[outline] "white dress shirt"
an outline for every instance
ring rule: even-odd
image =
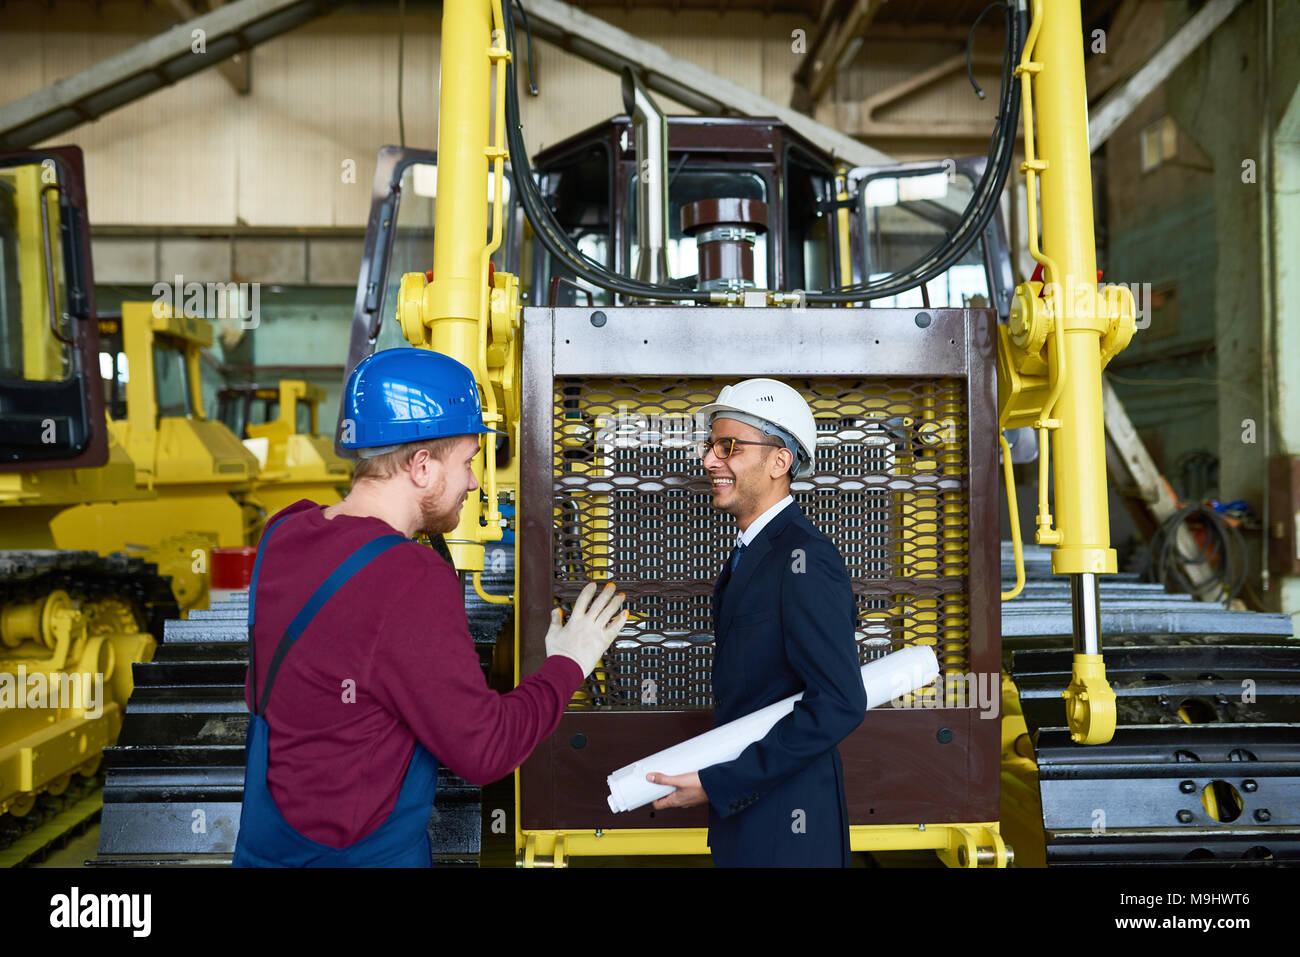
[[[769,522],[787,506],[795,500],[788,493],[785,497],[764,512],[750,524],[746,530],[737,532],[737,547],[748,546]]]

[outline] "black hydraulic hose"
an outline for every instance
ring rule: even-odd
[[[1006,4],[1007,43],[1003,67],[1001,105],[992,143],[991,160],[955,231],[911,267],[869,283],[803,294],[809,303],[851,303],[886,297],[915,288],[944,272],[959,260],[983,233],[997,207],[1011,164],[1020,104],[1019,86],[1012,74],[1023,41],[1022,24],[1013,4]],[[543,246],[573,273],[597,286],[634,298],[705,303],[713,301],[710,293],[640,282],[618,275],[577,249],[541,196],[529,164],[521,130],[513,60],[507,64],[506,110],[508,147],[524,212]],[[508,48],[516,51],[511,0],[502,0]]]
[[[1001,2],[994,2],[985,7],[975,19],[968,34],[966,49],[966,65],[969,81],[979,100],[985,100],[986,95],[975,79],[972,66],[972,51],[974,40],[974,36],[979,24],[987,13],[999,6],[1005,5]]]
[[[525,30],[528,58],[529,92],[531,96],[536,97],[541,93],[536,81],[534,52],[530,25],[524,4],[516,0]]]
[[[516,81],[513,60],[507,64],[506,97],[508,149],[518,191],[526,215],[542,245],[562,264],[575,274],[597,286],[634,298],[707,303],[711,298],[709,293],[641,282],[613,273],[577,249],[558,222],[542,197],[533,176],[521,130]],[[502,0],[508,49],[515,53],[515,37],[510,0]]]
[[[955,230],[909,268],[874,281],[840,288],[836,290],[806,293],[808,303],[849,303],[887,297],[921,286],[944,272],[963,257],[984,232],[997,209],[1012,164],[1020,109],[1020,86],[1014,76],[1014,68],[1019,59],[1023,40],[1023,24],[1012,4],[1006,4],[1007,32],[1007,47],[1004,55],[999,116],[991,144],[990,161]]]

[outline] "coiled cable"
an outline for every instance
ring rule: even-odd
[[[1245,583],[1247,572],[1245,545],[1240,532],[1213,508],[1199,503],[1182,507],[1162,523],[1152,540],[1150,556],[1150,576],[1168,587],[1172,585],[1182,592],[1199,596],[1209,596],[1226,604],[1234,599]],[[1193,537],[1198,529],[1205,534],[1205,545],[1195,554],[1187,555],[1177,545],[1178,532],[1185,524]],[[1188,566],[1208,568],[1209,576],[1198,585],[1186,570]]]

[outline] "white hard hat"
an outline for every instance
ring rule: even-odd
[[[734,418],[761,429],[769,434],[785,438],[764,425],[773,425],[793,439],[798,447],[793,475],[800,478],[813,474],[817,432],[814,416],[807,402],[799,392],[782,382],[766,378],[754,378],[724,387],[715,401],[702,407],[696,415],[701,428],[708,428],[716,417],[736,413]]]

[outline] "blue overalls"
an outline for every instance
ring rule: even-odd
[[[431,846],[427,829],[437,785],[438,761],[418,740],[393,811],[375,831],[353,845],[338,849],[310,840],[285,821],[268,788],[269,727],[263,715],[280,665],[293,644],[325,604],[351,578],[381,553],[410,539],[398,534],[381,536],[359,547],[320,585],[290,623],[276,649],[259,703],[256,685],[253,634],[258,575],[268,539],[283,517],[266,529],[256,557],[249,595],[249,666],[251,699],[254,703],[246,739],[246,769],[240,826],[233,862],[235,867],[432,867]]]

